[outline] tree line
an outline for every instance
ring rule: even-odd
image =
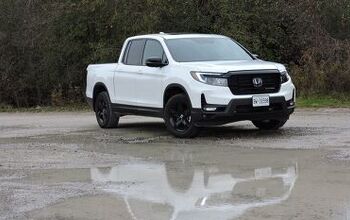
[[[29,107],[39,105],[63,105],[83,102],[87,64],[93,63],[116,62],[123,42],[128,36],[161,32],[184,32],[224,34],[237,40],[254,53],[259,54],[260,58],[286,64],[297,86],[299,95],[327,95],[348,94],[350,90],[350,0],[208,0],[65,0],[61,1],[45,0],[0,0],[0,105],[7,105],[17,107]]]

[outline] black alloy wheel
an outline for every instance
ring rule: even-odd
[[[188,138],[193,137],[197,135],[199,130],[195,125],[192,119],[192,109],[191,104],[189,100],[186,95],[182,94],[178,94],[170,98],[165,107],[164,114],[164,119],[167,127],[169,131],[177,137],[184,138]]]
[[[101,128],[114,128],[118,126],[119,118],[112,110],[112,108],[108,93],[106,92],[102,92],[97,95],[97,97],[95,101],[95,110],[96,118],[98,123]]]
[[[187,130],[190,126],[191,118],[191,114],[189,106],[185,103],[175,103],[175,105],[171,106],[170,113],[170,122],[172,127],[176,130],[180,132],[183,132]]]
[[[98,120],[100,124],[105,124],[107,120],[108,115],[107,113],[108,109],[107,105],[106,100],[102,99],[99,99],[97,103],[96,110],[97,120]]]

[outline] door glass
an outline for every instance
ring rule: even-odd
[[[164,61],[164,57],[163,59],[164,55],[165,57],[163,49],[161,45],[158,41],[154,40],[147,40],[145,47],[143,59],[143,65],[145,65],[148,58],[162,58]]]
[[[126,64],[129,65],[141,65],[141,61],[142,53],[144,46],[144,44],[145,40],[133,40],[130,45],[129,47],[128,54],[126,60]]]

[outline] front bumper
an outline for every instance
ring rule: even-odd
[[[202,83],[196,81],[187,88],[187,91],[192,91],[188,94],[192,102],[191,103],[193,108],[198,108],[198,109],[202,108],[201,101],[201,95],[203,94],[205,97],[207,102],[211,104],[219,105],[223,105],[228,106],[232,99],[247,99],[251,98],[255,94],[243,95],[233,95],[229,87],[212,86]],[[291,80],[287,82],[282,84],[279,92],[275,93],[267,93],[271,97],[279,97],[283,96],[287,100],[291,100],[295,92],[295,87]]]
[[[221,105],[210,105],[205,103],[202,97],[202,109],[192,109],[192,117],[195,122],[197,126],[213,125],[217,125],[240,121],[244,121],[247,120],[251,121],[256,120],[288,120],[290,115],[294,112],[295,106],[295,101],[294,96],[290,101],[286,101],[284,96],[280,96],[276,97],[270,97],[270,107],[252,107],[252,98],[236,99],[231,100],[227,106]],[[217,111],[214,112],[210,112],[203,110],[207,107],[217,108]]]

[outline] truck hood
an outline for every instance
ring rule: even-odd
[[[181,65],[183,65],[191,69],[191,71],[216,72],[220,72],[224,73],[232,71],[236,71],[257,70],[274,70],[285,71],[285,69],[284,65],[277,63],[269,62],[261,60],[254,60],[250,61],[246,60],[241,60],[243,61],[221,61],[199,62],[195,62],[181,63]]]

